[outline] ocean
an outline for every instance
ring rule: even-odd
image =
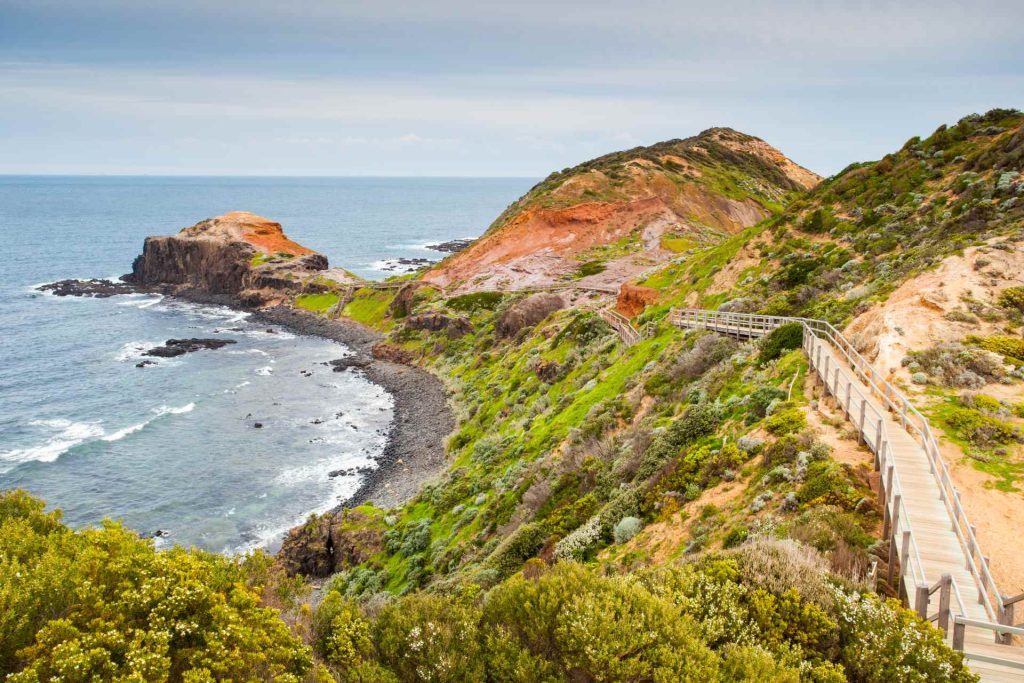
[[[427,244],[479,235],[504,208],[532,186],[534,179],[32,177],[0,176],[0,230],[4,243],[0,299],[0,489],[23,488],[63,510],[66,523],[81,528],[112,518],[164,545],[174,543],[221,552],[241,552],[258,547],[274,548],[284,532],[313,512],[329,510],[357,490],[360,475],[329,477],[334,470],[373,466],[384,447],[392,415],[391,396],[356,373],[335,373],[326,363],[349,352],[343,345],[261,325],[242,312],[143,294],[97,299],[52,296],[34,290],[40,284],[66,278],[116,277],[128,271],[147,234],[171,234],[202,219],[233,210],[249,210],[280,222],[291,239],[325,254],[331,263],[372,279],[395,273],[396,259],[440,258]],[[218,337],[237,342],[218,350],[204,350],[137,368],[142,353],[169,338]]]

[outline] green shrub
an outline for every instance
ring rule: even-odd
[[[1004,444],[1021,438],[1018,430],[1011,424],[998,418],[983,414],[975,409],[962,406],[954,406],[947,411],[945,418],[947,423],[954,429],[958,436],[965,439],[975,446],[985,447],[997,444]]]
[[[678,613],[670,600],[658,599],[636,582],[624,577],[604,578],[574,563],[561,563],[533,579],[518,574],[490,592],[484,606],[484,630],[502,629],[511,641],[533,656],[551,661],[562,679],[588,681],[703,681],[716,679],[718,671],[717,658],[701,640],[692,622]]]
[[[723,548],[732,548],[742,544],[747,539],[749,532],[746,526],[737,526],[729,530],[723,539]]]
[[[220,555],[177,547],[157,553],[150,542],[110,521],[99,528],[75,532],[61,525],[59,513],[44,513],[44,503],[19,490],[0,493],[0,671],[11,672],[6,681],[24,683],[46,680],[165,680],[173,675],[176,680],[264,680],[272,678],[297,681],[312,670],[312,653],[287,627],[276,610],[260,607],[261,585],[249,586],[244,566]]]
[[[763,364],[779,357],[789,350],[801,347],[803,339],[803,328],[801,323],[794,322],[783,325],[773,330],[763,338],[757,364]]]
[[[966,338],[967,342],[978,346],[984,349],[1015,360],[1019,362],[1024,360],[1024,339],[1005,335],[996,335],[985,337],[972,336]]]
[[[783,464],[788,464],[794,462],[801,449],[801,443],[794,435],[786,435],[767,445],[764,449],[762,458],[766,467],[771,468]]]
[[[747,399],[747,405],[750,411],[751,423],[766,416],[766,412],[769,405],[776,400],[784,400],[787,393],[773,386],[759,386],[752,392]]]
[[[481,653],[479,627],[480,612],[475,608],[447,598],[423,593],[405,597],[398,602],[385,605],[379,614],[373,629],[373,640],[380,660],[402,681],[435,681],[439,683],[473,683],[484,680],[484,662]]]
[[[482,291],[462,295],[450,298],[446,300],[445,305],[449,308],[453,310],[469,313],[479,310],[494,310],[502,300],[503,296],[502,292]]]
[[[971,683],[978,681],[978,677],[966,668],[961,654],[951,650],[945,642],[942,632],[926,623],[891,599],[885,601],[873,594],[851,594],[840,594],[837,603],[837,612],[840,629],[840,659],[851,679],[868,683],[889,683],[893,681]]]
[[[519,570],[525,561],[532,557],[538,552],[550,535],[546,525],[536,522],[530,522],[522,525],[503,540],[498,546],[488,560],[488,565],[497,571],[499,578],[503,578]]]
[[[1008,288],[1002,291],[997,301],[1001,307],[1022,312],[1024,312],[1024,287],[1019,286]]]
[[[789,408],[774,413],[765,420],[765,427],[768,432],[777,436],[781,436],[800,431],[807,427],[806,417],[804,411],[798,408]]]
[[[606,267],[602,261],[593,260],[582,263],[579,267],[576,272],[577,277],[584,277],[599,274],[605,271]]]
[[[806,479],[797,492],[798,501],[805,505],[811,504],[818,505],[836,505],[844,509],[849,509],[855,504],[858,497],[851,483],[845,474],[841,466],[831,461],[818,461],[809,465]]]
[[[615,543],[620,544],[627,542],[638,534],[643,526],[643,521],[636,517],[630,516],[622,519],[616,524],[613,530],[613,536]]]

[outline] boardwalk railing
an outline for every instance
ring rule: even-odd
[[[625,345],[632,346],[648,336],[650,328],[645,326],[643,333],[636,329],[627,318],[611,308],[605,308],[598,311],[599,315],[614,329]]]
[[[967,626],[993,631],[996,643],[1009,643],[1013,635],[1024,635],[1024,631],[1013,624],[1014,604],[1024,600],[1024,594],[1007,598],[998,591],[986,557],[982,552],[973,526],[969,522],[928,420],[829,323],[813,319],[687,309],[670,311],[670,321],[677,326],[694,329],[705,329],[747,338],[759,337],[782,325],[799,322],[803,328],[803,348],[812,366],[849,420],[858,426],[861,437],[874,454],[876,466],[881,474],[880,491],[884,512],[883,535],[890,545],[887,579],[892,582],[897,559],[901,568],[897,585],[903,598],[924,618],[937,622],[948,633],[951,620],[961,632],[953,637],[953,646],[963,650],[963,631]],[[974,579],[978,602],[984,606],[989,621],[970,620],[963,596],[967,586],[961,586],[948,574],[938,577],[926,577],[915,534],[910,524],[899,476],[893,461],[885,417],[853,381],[842,379],[840,363],[832,363],[833,354],[845,362],[871,394],[923,448],[936,486],[964,555],[966,567]],[[979,655],[978,659],[1016,665],[1006,660]],[[939,593],[937,610],[929,610],[934,593]]]

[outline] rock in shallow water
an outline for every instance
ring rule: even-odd
[[[135,287],[127,283],[98,279],[79,280],[75,279],[68,279],[42,285],[36,288],[38,291],[51,292],[56,296],[72,296],[106,298],[117,295],[130,294],[136,291]]]
[[[170,339],[162,346],[148,350],[143,355],[147,356],[162,357],[174,357],[204,349],[218,349],[229,344],[233,344],[237,341],[228,339],[205,339],[193,338],[191,339]]]

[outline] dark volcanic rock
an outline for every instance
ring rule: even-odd
[[[364,368],[374,361],[373,359],[361,353],[357,353],[340,359],[336,359],[329,362],[332,367],[334,372],[341,372],[349,368]]]
[[[414,270],[424,266],[430,265],[434,262],[425,258],[413,258],[402,257],[387,261],[387,265],[380,267],[380,271],[385,271],[392,272],[398,270],[402,266],[407,267],[403,270]]]
[[[542,321],[553,312],[565,308],[565,302],[559,295],[548,293],[538,293],[527,297],[507,310],[498,321],[495,327],[499,335],[505,337],[511,337],[524,328],[536,325]]]
[[[427,248],[437,251],[448,253],[456,253],[465,249],[472,244],[476,240],[470,239],[455,239],[452,240],[433,245],[427,245]]]
[[[38,291],[52,292],[55,296],[73,296],[105,298],[117,295],[129,294],[136,291],[135,287],[125,282],[114,282],[107,280],[96,279],[82,280],[68,279],[42,285],[37,287]]]
[[[279,223],[245,212],[232,212],[215,218],[204,220],[173,235],[146,238],[142,254],[135,259],[131,274],[124,279],[140,288],[161,291],[194,299],[255,307],[282,300],[299,290],[314,293],[324,290],[315,277],[329,266],[325,257],[291,241],[284,234]]]
[[[466,318],[449,316],[439,313],[425,313],[407,317],[406,326],[412,329],[433,331],[435,332],[445,330],[450,337],[457,338],[473,332],[474,328],[471,322]]]
[[[170,339],[163,346],[154,348],[147,351],[142,355],[157,357],[174,357],[197,351],[204,349],[218,349],[230,344],[236,343],[235,340],[223,339],[204,339],[195,338],[191,339]]]

